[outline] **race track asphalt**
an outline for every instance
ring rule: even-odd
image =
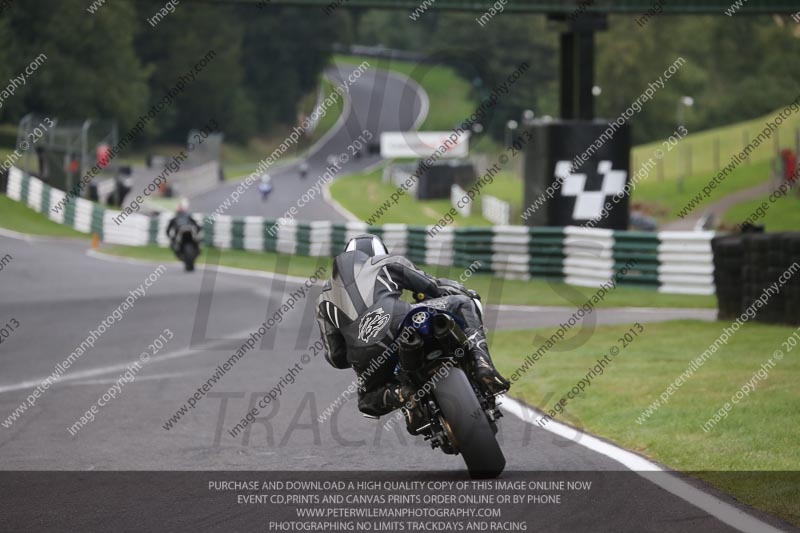
[[[312,147],[308,155],[309,172],[305,179],[301,179],[298,171],[299,159],[289,163],[279,160],[273,169],[268,171],[272,178],[273,188],[266,201],[262,201],[256,185],[251,186],[224,214],[240,216],[250,215],[276,219],[284,216],[289,208],[322,178],[328,167],[328,157],[346,155],[348,159],[335,175],[342,176],[367,169],[381,162],[380,155],[368,155],[365,150],[360,158],[355,157],[349,147],[365,130],[373,135],[370,143],[379,143],[381,131],[409,131],[420,125],[427,112],[427,97],[420,87],[410,79],[381,69],[369,68],[351,85],[346,95],[348,103],[333,129]],[[212,213],[226,200],[243,180],[232,180],[222,186],[193,198],[191,205],[193,212]],[[346,220],[345,215],[323,200],[321,193],[299,209],[296,218],[300,220],[324,220],[339,221]],[[327,76],[342,83],[357,68],[348,64],[328,68]],[[296,154],[289,153],[282,158],[290,158]]]
[[[319,338],[313,314],[319,283],[282,320],[168,431],[163,425],[239,346],[302,285],[302,280],[276,278],[266,274],[233,272],[208,266],[188,275],[172,262],[157,277],[154,265],[88,255],[85,241],[42,239],[24,240],[0,236],[0,249],[14,258],[0,273],[0,325],[15,319],[20,326],[0,345],[0,422],[5,419],[67,356],[151,274],[157,278],[115,324],[109,326],[94,345],[10,427],[0,427],[0,469],[7,471],[136,471],[347,472],[361,480],[383,470],[402,480],[466,479],[461,458],[440,453],[396,426],[397,431],[385,431],[380,424],[360,416],[351,400],[322,423],[317,418],[353,380],[351,371],[336,371],[308,348]],[[548,509],[514,506],[506,515],[529,520],[537,516],[544,530],[581,530],[595,523],[597,531],[728,531],[733,529],[718,519],[636,474],[626,473],[623,481],[602,478],[602,474],[628,470],[616,460],[582,445],[580,432],[573,439],[563,438],[506,413],[499,435],[507,461],[507,480],[561,472],[601,477],[589,496],[573,498],[574,505]],[[118,492],[105,483],[80,484],[73,477],[53,485],[60,490],[77,486],[93,502],[102,502],[93,514],[83,515],[60,506],[37,511],[41,499],[52,495],[43,479],[10,477],[8,472],[0,476],[0,490],[11,483],[32,489],[0,499],[21,525],[30,519],[45,527],[72,515],[84,527],[98,526],[113,508],[118,518],[176,523],[176,511],[189,504],[214,508],[208,492],[194,484],[154,497],[151,478],[133,477]],[[91,421],[73,436],[68,430],[166,328],[175,335]],[[196,528],[222,530],[263,529],[263,513],[235,508],[213,516],[200,510],[189,519]],[[302,365],[299,374],[245,431],[233,438],[228,432],[296,363]],[[496,327],[534,327],[561,319],[547,309],[500,308]],[[631,321],[631,311],[601,310],[604,323]],[[678,310],[650,311],[638,320],[674,319]],[[152,507],[132,505],[153,498]],[[749,510],[768,523],[783,525]],[[718,495],[724,501],[736,507],[731,498]]]

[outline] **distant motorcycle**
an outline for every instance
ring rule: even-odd
[[[258,186],[259,191],[261,195],[262,202],[266,201],[267,198],[273,187],[271,183],[271,176],[265,175],[261,177],[261,181]]]
[[[309,169],[309,165],[304,160],[299,166],[299,175],[301,179],[305,179],[307,176]]]
[[[497,423],[502,414],[497,407],[495,396],[491,394],[474,378],[470,358],[464,357],[467,340],[462,330],[461,319],[441,309],[425,306],[424,295],[414,295],[419,303],[404,318],[400,331],[412,331],[410,335],[398,340],[398,363],[395,373],[400,382],[412,386],[420,396],[417,402],[426,422],[413,432],[429,441],[432,448],[440,447],[445,454],[461,454],[472,478],[495,478],[505,469],[506,460],[495,436],[498,430]],[[473,291],[467,291],[481,310],[479,296]]]
[[[190,272],[194,270],[195,262],[200,253],[199,238],[199,232],[196,226],[187,222],[178,226],[172,237],[171,246],[177,258],[183,262],[185,267],[185,271]]]

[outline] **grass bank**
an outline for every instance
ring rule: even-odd
[[[382,58],[366,58],[372,68],[385,70],[398,73],[409,77],[422,87],[428,95],[430,105],[427,117],[419,129],[430,131],[447,131],[452,129],[456,124],[460,124],[476,110],[477,100],[472,94],[472,87],[466,80],[459,76],[453,68],[439,65],[430,65],[419,63]],[[337,64],[359,65],[365,58],[343,55],[335,55],[334,60]]]
[[[0,195],[0,227],[23,233],[45,236],[64,237],[74,237],[88,239],[88,235],[78,232],[67,226],[62,225],[48,219],[45,215],[38,213],[27,206],[15,201],[4,195]]]
[[[620,339],[632,326],[620,325],[598,327],[585,345],[546,354],[513,385],[512,394],[539,408],[549,410],[581,380],[613,346],[621,350],[576,398],[568,400],[556,418],[601,436],[680,471],[690,472],[744,502],[796,523],[800,523],[800,488],[779,482],[781,471],[800,471],[800,427],[794,424],[800,399],[800,390],[796,385],[800,375],[800,359],[782,344],[795,328],[749,323],[742,327],[729,342],[710,357],[651,416],[639,424],[643,411],[655,401],[720,334],[727,324],[684,321],[644,324],[642,330],[625,349]],[[510,377],[528,355],[539,348],[543,340],[533,341],[537,335],[550,336],[555,330],[495,331],[492,341],[492,353],[500,370]],[[771,357],[776,364],[748,395],[733,406],[728,415],[707,432],[701,427],[738,392]],[[746,474],[755,471],[776,471],[774,476]],[[784,350],[783,359],[775,359],[774,350]]]

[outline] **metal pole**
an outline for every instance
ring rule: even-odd
[[[577,118],[586,121],[593,120],[594,116],[594,97],[591,90],[594,86],[594,69],[595,55],[594,32],[588,31],[584,31],[577,34],[577,45],[579,56],[579,63],[581,70],[578,81],[576,98],[578,103]]]
[[[81,130],[80,149],[79,177],[80,180],[85,174],[85,168],[86,170],[85,161],[85,156],[88,143],[88,131],[91,125],[91,120],[89,119],[84,122]],[[89,187],[87,183],[87,191]]]
[[[797,127],[795,131],[795,153],[796,155],[800,153],[800,127]]]
[[[575,110],[574,106],[573,93],[575,82],[574,49],[575,51],[575,33],[571,32],[566,32],[561,34],[560,39],[560,106],[561,118],[565,120],[575,118]]]
[[[690,144],[687,144],[686,147],[687,156],[685,160],[686,166],[685,176],[692,176],[692,149]]]
[[[748,146],[749,142],[749,136],[747,130],[744,130],[743,135],[743,150]],[[747,165],[751,165],[752,157],[748,157],[747,160]]]

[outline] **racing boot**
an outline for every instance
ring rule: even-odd
[[[507,379],[502,376],[494,366],[488,350],[488,345],[485,335],[482,331],[475,331],[468,335],[469,345],[468,347],[469,353],[473,358],[476,378],[482,383],[490,393],[496,395],[504,393],[508,391],[511,384]]]
[[[424,426],[427,422],[423,413],[415,397],[415,392],[412,386],[396,383],[388,385],[384,394],[384,404],[387,408],[396,409],[401,409],[406,421],[407,431],[412,435],[418,435],[420,428]]]

